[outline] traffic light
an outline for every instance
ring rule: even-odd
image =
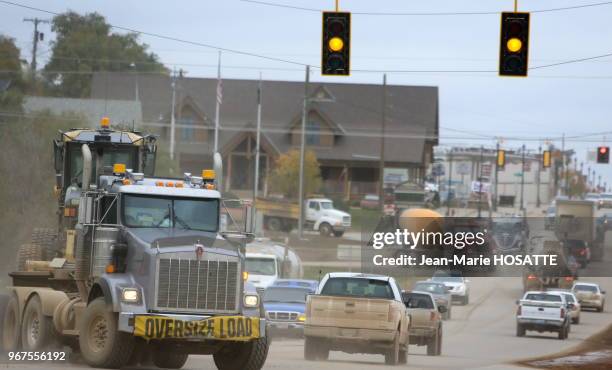
[[[497,165],[498,169],[503,170],[505,166],[506,157],[505,156],[505,150],[498,150],[497,153]]]
[[[609,158],[610,148],[606,146],[599,146],[597,152],[597,163],[604,164],[608,164],[609,162]]]
[[[347,12],[323,12],[322,52],[322,65],[321,67],[323,75],[333,75],[348,76],[350,73],[350,33],[351,29],[350,24],[351,13]]]
[[[547,150],[548,151],[543,151],[542,157],[543,167],[544,168],[549,168],[551,165],[551,152]]]
[[[501,24],[499,68],[499,76],[519,76],[526,77],[528,73],[528,59],[529,35],[530,13],[507,12],[503,12],[501,16]]]

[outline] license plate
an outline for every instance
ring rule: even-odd
[[[288,323],[274,323],[273,326],[278,329],[288,329]]]
[[[546,320],[535,320],[534,323],[537,324],[545,324],[546,322]]]
[[[201,339],[210,339],[234,341],[246,341],[260,337],[259,326],[259,318],[255,317],[229,316],[221,316],[198,320],[182,320],[164,316],[155,316],[137,315],[135,318],[134,331],[134,335],[148,339],[164,339],[169,338],[188,339],[192,338]]]

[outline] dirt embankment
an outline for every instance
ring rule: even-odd
[[[612,323],[604,330],[590,337],[578,345],[568,350],[552,355],[520,361],[516,364],[523,366],[540,369],[563,370],[607,370],[612,369]]]

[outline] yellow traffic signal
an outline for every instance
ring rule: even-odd
[[[516,38],[511,38],[507,43],[507,49],[511,52],[516,52],[520,51],[522,47],[522,43],[520,39]]]
[[[505,154],[505,150],[498,150],[497,153],[497,165],[498,169],[503,169],[505,166],[505,160],[506,162]]]
[[[551,152],[547,150],[543,152],[542,159],[543,167],[545,168],[549,168],[551,165]]]
[[[519,76],[526,77],[528,73],[528,51],[530,19],[530,13],[506,12],[501,13],[500,51],[499,60],[499,76]]]
[[[351,13],[347,12],[323,12],[322,49],[322,63],[321,67],[323,75],[333,75],[348,76],[350,73],[350,39],[351,27],[350,23],[351,17]]]

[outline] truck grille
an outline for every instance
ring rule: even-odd
[[[268,312],[268,316],[270,320],[275,321],[297,321],[299,314],[300,313],[294,312],[293,312],[271,311],[273,312]]]
[[[351,224],[351,217],[349,216],[344,216],[343,219],[343,226],[349,226],[350,228]]]
[[[236,312],[238,308],[239,287],[238,270],[238,263],[234,261],[201,260],[172,258],[159,258],[157,285],[157,300],[156,305],[158,309],[176,311],[223,312]]]

